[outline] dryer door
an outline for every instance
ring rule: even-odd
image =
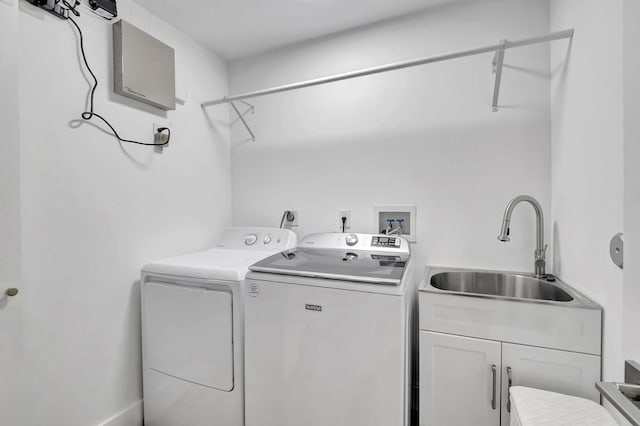
[[[232,295],[230,291],[217,290],[195,287],[154,282],[148,282],[144,284],[143,301],[143,337],[145,362],[147,367],[162,373],[181,379],[224,391],[231,391],[234,386],[233,363],[233,342]]]

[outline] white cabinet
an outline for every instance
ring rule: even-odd
[[[509,426],[509,413],[510,409],[508,396],[509,380],[513,386],[524,386],[577,396],[599,402],[599,393],[595,387],[595,382],[600,381],[600,356],[507,343],[502,343],[502,388],[505,393],[502,403],[502,426]]]
[[[500,342],[421,331],[420,336],[420,426],[463,425],[498,425],[500,420],[500,384],[501,346]]]
[[[508,426],[510,420],[509,385],[528,386],[587,398],[597,402],[600,398],[593,384],[600,379],[600,356],[592,355],[454,335],[420,330],[420,354],[419,358],[420,390],[420,426],[458,425],[495,426]],[[494,387],[494,365],[496,383]],[[495,401],[495,410],[491,401]]]

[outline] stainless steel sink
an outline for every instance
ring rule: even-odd
[[[441,290],[477,294],[526,299],[545,300],[560,302],[569,302],[574,299],[571,295],[551,282],[523,275],[488,272],[462,271],[458,272],[442,272],[431,275],[430,285]]]
[[[597,355],[601,354],[601,336],[602,310],[600,306],[558,278],[551,282],[544,279],[537,279],[526,273],[519,272],[432,266],[427,266],[419,287],[419,313],[420,329],[425,330],[549,348]]]

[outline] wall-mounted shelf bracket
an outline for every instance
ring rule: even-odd
[[[508,44],[508,40],[501,40],[500,43],[501,47],[495,52],[492,64],[492,71],[495,75],[494,92],[493,91],[492,109],[494,112],[498,112],[498,103],[502,72],[503,68],[504,55]]]
[[[255,135],[246,121],[244,117],[248,112],[254,112],[254,106],[245,102],[241,101],[242,102],[250,108],[245,111],[246,112],[240,112],[240,111],[237,107],[233,101],[226,101],[230,104],[245,127],[250,135],[252,141],[255,141]]]

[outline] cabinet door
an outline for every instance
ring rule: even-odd
[[[509,426],[510,418],[510,407],[508,390],[510,383],[514,386],[526,386],[581,397],[599,402],[599,394],[595,387],[595,382],[600,380],[600,356],[521,345],[502,343],[502,394],[504,395],[502,403],[502,426]]]
[[[420,426],[466,426],[470,425],[483,426],[497,426],[500,420],[500,383],[501,343],[493,341],[422,331],[420,337],[419,373],[420,377]]]

